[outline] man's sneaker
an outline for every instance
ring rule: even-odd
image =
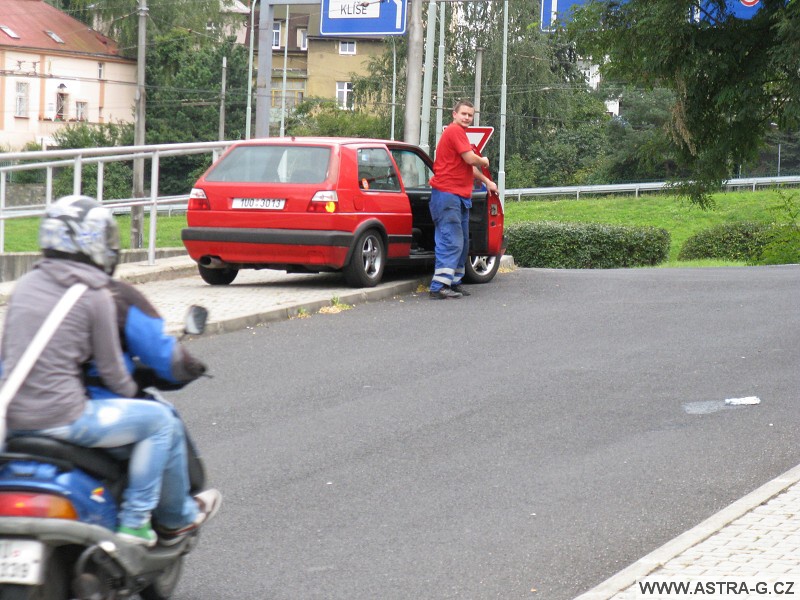
[[[148,547],[152,547],[156,545],[158,538],[156,534],[153,530],[149,522],[138,528],[133,528],[122,526],[117,527],[117,536],[127,542],[142,545]]]
[[[452,285],[451,288],[454,292],[459,293],[463,296],[466,297],[471,295],[471,293],[461,284],[455,284],[457,285]]]
[[[431,299],[456,299],[461,298],[463,294],[459,292],[455,291],[449,287],[444,287],[437,291],[430,291],[429,295]]]
[[[198,505],[198,514],[194,521],[183,527],[178,529],[159,529],[158,534],[159,543],[164,546],[171,546],[176,544],[188,535],[196,531],[215,516],[219,510],[222,502],[222,495],[220,491],[212,488],[197,494],[194,498]]]

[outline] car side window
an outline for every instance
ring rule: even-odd
[[[365,190],[392,191],[401,192],[400,183],[394,166],[387,150],[383,148],[363,148],[358,150],[358,184],[360,189]]]
[[[408,189],[430,189],[429,181],[433,174],[431,169],[421,156],[412,151],[403,149],[393,149],[392,154],[400,170],[400,174],[402,178],[404,187]]]

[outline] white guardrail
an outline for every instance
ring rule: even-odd
[[[233,141],[195,143],[37,151],[29,152],[0,153],[0,253],[4,252],[6,219],[40,216],[53,199],[53,168],[73,167],[73,193],[78,194],[82,189],[82,166],[97,163],[97,184],[94,197],[116,212],[129,212],[133,206],[150,207],[150,231],[148,247],[148,263],[154,265],[157,216],[159,211],[185,210],[189,195],[160,196],[158,188],[159,172],[159,161],[161,157],[211,153],[214,161]],[[104,165],[111,162],[129,162],[137,159],[150,161],[150,187],[145,197],[114,200],[104,200]],[[633,193],[638,197],[640,193],[667,190],[671,184],[664,182],[644,182],[617,184],[508,189],[504,192],[504,201],[531,197],[554,196],[573,196],[578,200],[582,194],[614,194]],[[33,204],[21,206],[7,206],[7,173],[42,169],[46,171],[44,204]],[[724,182],[724,187],[753,189],[783,185],[800,185],[800,176],[776,177],[738,178]]]
[[[185,208],[189,193],[177,196],[159,196],[159,159],[165,157],[210,153],[214,161],[233,141],[214,142],[97,148],[4,153],[0,154],[0,254],[5,250],[5,223],[7,219],[41,215],[53,199],[53,168],[73,167],[73,194],[80,194],[82,189],[82,167],[88,164],[97,164],[97,182],[94,197],[116,212],[129,212],[133,206],[150,206],[150,227],[148,249],[148,264],[155,264],[155,252],[157,213],[165,207],[177,208],[176,203]],[[139,159],[150,162],[150,189],[144,197],[110,200],[104,200],[104,167],[106,163],[134,161]],[[36,170],[46,170],[45,203],[21,206],[7,206],[7,174],[12,172]],[[91,195],[90,191],[83,192]]]

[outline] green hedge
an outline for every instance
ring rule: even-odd
[[[650,227],[625,227],[594,223],[567,223],[542,221],[510,224],[506,229],[509,241],[508,253],[514,256],[515,264],[524,267],[555,268],[618,268],[655,265],[667,260],[670,243],[670,235],[665,229]]]
[[[800,229],[794,224],[770,224],[755,222],[740,222],[721,225],[704,230],[687,239],[680,251],[678,260],[704,259],[709,258],[745,262],[751,264],[783,264],[800,262]]]
[[[714,259],[748,262],[754,262],[761,254],[769,241],[771,228],[768,224],[756,222],[734,222],[720,225],[701,231],[687,239],[679,252],[678,260]]]

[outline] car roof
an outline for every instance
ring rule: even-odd
[[[373,138],[343,137],[305,136],[286,136],[283,137],[258,138],[236,142],[234,146],[251,145],[269,145],[300,144],[307,144],[333,146],[364,144],[383,144],[395,147],[406,147],[419,149],[419,146],[402,141]]]

